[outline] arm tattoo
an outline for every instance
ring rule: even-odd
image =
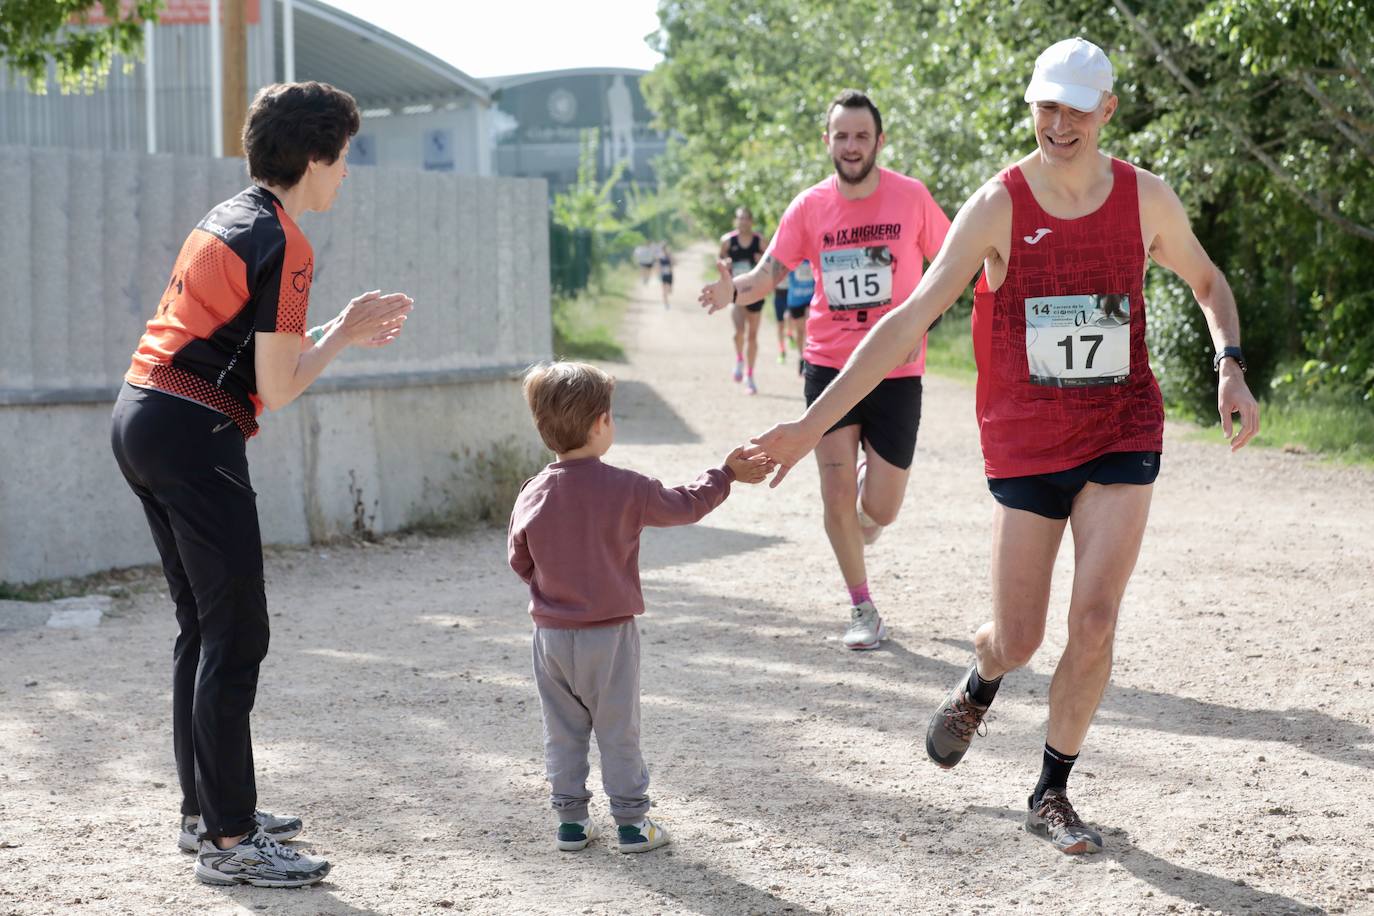
[[[780,262],[770,255],[765,255],[763,261],[763,265],[775,282],[779,280],[789,272],[785,265]]]

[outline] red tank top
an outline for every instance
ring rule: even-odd
[[[996,291],[989,290],[985,272],[976,284],[972,330],[977,368],[976,409],[987,477],[1000,478],[1052,473],[1070,468],[1114,451],[1162,451],[1163,409],[1161,393],[1148,361],[1143,280],[1145,264],[1135,170],[1129,163],[1112,159],[1113,186],[1104,204],[1091,214],[1072,220],[1054,218],[1041,209],[1018,166],[1011,166],[999,175],[1012,199],[1012,239],[1006,278]]]

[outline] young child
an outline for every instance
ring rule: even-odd
[[[560,821],[556,845],[559,850],[583,850],[599,833],[589,816],[586,784],[590,735],[596,733],[605,788],[618,829],[618,848],[621,853],[644,852],[669,843],[669,834],[649,817],[648,775],[639,746],[639,636],[634,617],[644,612],[638,567],[639,537],[645,526],[662,527],[695,523],[727,498],[732,480],[758,484],[773,467],[764,456],[749,457],[741,447],[733,450],[720,467],[709,469],[690,484],[669,489],[650,477],[602,463],[616,433],[610,405],[615,380],[594,366],[563,362],[534,367],[524,378],[524,393],[540,436],[558,459],[525,483],[512,512],[508,538],[509,564],[530,587],[530,613],[534,620],[533,669],[543,714],[546,763],[552,803]]]

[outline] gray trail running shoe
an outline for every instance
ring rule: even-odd
[[[851,609],[851,622],[843,637],[843,643],[846,648],[853,650],[869,650],[878,648],[882,640],[887,638],[888,632],[874,604],[870,601],[864,601]]]
[[[959,682],[930,720],[926,737],[926,750],[931,759],[942,768],[953,768],[965,755],[975,734],[979,734],[989,707],[976,704],[968,694],[967,686],[973,667],[961,677]]]
[[[1029,832],[1045,837],[1051,841],[1057,849],[1066,854],[1088,854],[1102,852],[1104,842],[1099,832],[1085,825],[1074,810],[1066,794],[1056,789],[1047,789],[1043,794],[1039,806],[1033,805],[1033,795],[1028,800],[1028,811],[1025,827]]]
[[[560,823],[557,835],[556,848],[562,851],[578,851],[587,847],[599,834],[599,830],[595,822],[588,819],[585,823],[577,821],[565,822]]]
[[[233,885],[246,884],[259,887],[280,888],[302,887],[319,882],[329,873],[331,865],[324,858],[304,854],[277,841],[260,828],[232,848],[221,850],[208,837],[202,841],[195,868],[196,877],[203,883],[214,885]]]
[[[257,809],[254,813],[254,818],[260,828],[277,841],[287,841],[297,836],[303,831],[303,824],[300,818],[279,817]],[[178,841],[178,847],[185,852],[194,853],[199,850],[201,829],[199,816],[183,815],[181,819],[181,829]]]
[[[647,816],[640,825],[619,825],[617,850],[622,853],[635,853],[646,852],[670,843],[671,838],[667,831]]]

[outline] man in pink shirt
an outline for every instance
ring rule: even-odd
[[[817,279],[806,326],[805,393],[808,406],[840,372],[848,358],[878,320],[913,291],[922,277],[923,263],[935,259],[951,223],[921,182],[875,165],[885,141],[880,112],[864,92],[844,90],[829,104],[824,140],[836,173],[799,194],[789,205],[761,263],[750,272],[732,277],[728,261],[719,261],[720,280],[703,288],[699,301],[710,312],[764,295],[803,260],[812,263]],[[874,649],[886,635],[886,628],[869,594],[864,551],[896,517],[902,503],[919,427],[925,352],[924,337],[917,348],[824,436],[817,448],[826,531],[849,593],[851,614],[843,645],[851,649]]]
[[[615,379],[593,366],[574,362],[536,366],[525,376],[524,389],[538,432],[558,459],[524,484],[511,515],[508,542],[509,564],[530,588],[529,611],[534,621],[533,668],[543,716],[547,775],[559,821],[556,848],[569,851],[584,849],[599,833],[588,813],[588,752],[591,733],[596,733],[605,790],[618,828],[618,850],[625,853],[648,851],[670,842],[668,832],[649,818],[648,775],[639,746],[639,637],[634,618],[645,611],[638,566],[640,532],[645,528],[683,525],[698,521],[727,498],[732,480],[757,484],[773,466],[754,449],[735,448],[720,466],[707,470],[691,484],[670,488],[649,477],[600,462],[613,442],[615,429],[610,406]]]

